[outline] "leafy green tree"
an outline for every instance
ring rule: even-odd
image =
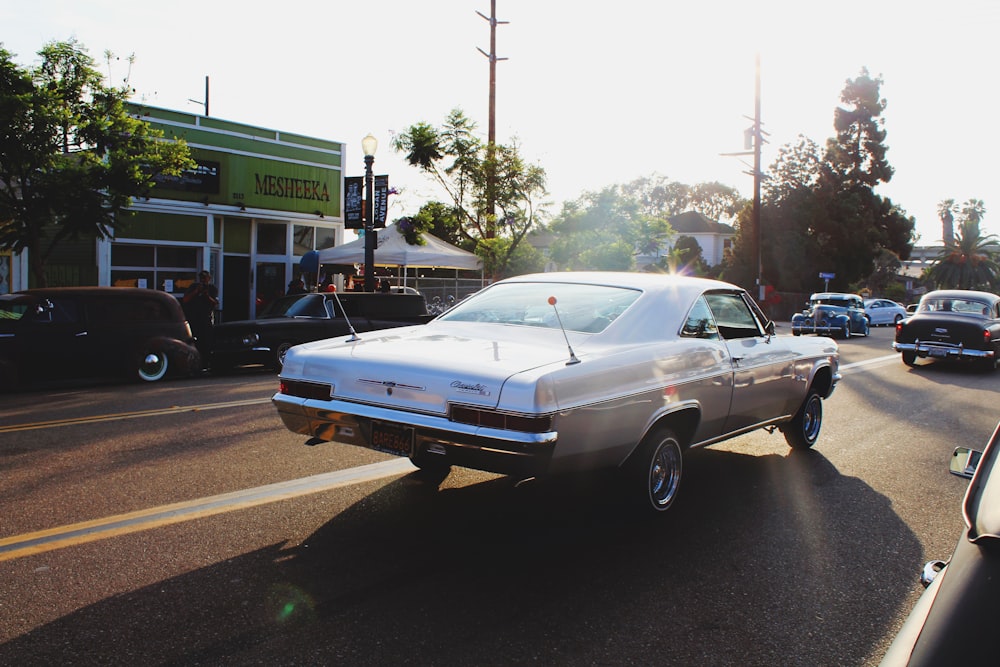
[[[424,122],[412,125],[392,140],[394,149],[405,154],[408,162],[422,171],[444,189],[450,199],[455,217],[453,236],[476,243],[475,250],[494,271],[493,276],[503,274],[525,236],[537,222],[541,199],[547,194],[544,168],[526,163],[522,158],[517,144],[489,146],[475,135],[476,125],[460,109],[453,109],[440,129]],[[504,243],[484,242],[504,238]],[[492,201],[498,211],[488,210]]]
[[[634,269],[636,254],[654,254],[670,236],[672,231],[666,219],[645,214],[641,203],[623,194],[618,186],[610,186],[598,192],[587,192],[574,201],[565,203],[562,211],[548,226],[554,237],[550,249],[550,256],[559,266],[570,269],[621,270]]]
[[[890,250],[883,250],[876,259],[875,264],[875,269],[866,281],[869,289],[876,295],[880,295],[888,297],[888,293],[890,286],[896,284],[895,278],[898,274],[902,265],[898,256]]]
[[[458,217],[453,207],[441,202],[432,201],[424,204],[415,215],[407,218],[408,226],[417,234],[427,232],[451,244],[470,251],[474,250],[475,244],[462,237],[457,233],[458,227]]]
[[[18,252],[26,250],[35,284],[46,285],[46,261],[61,242],[89,237],[112,238],[124,225],[132,198],[149,194],[159,174],[179,175],[183,169],[195,166],[184,141],[166,141],[144,121],[131,117],[125,107],[130,89],[107,87],[85,48],[74,40],[50,43],[40,50],[41,65],[25,70],[14,63],[12,54],[0,46],[0,247]]]
[[[660,267],[672,273],[679,273],[684,275],[699,276],[707,275],[708,267],[703,257],[703,250],[695,238],[687,235],[680,235],[669,253],[659,263]]]
[[[945,246],[925,273],[925,278],[938,288],[977,289],[992,290],[1000,285],[1000,265],[997,261],[995,249],[999,239],[993,235],[982,236],[979,221],[985,211],[980,200],[969,200],[975,204],[963,210],[962,219],[955,236],[954,243]]]
[[[875,193],[874,186],[889,181],[893,172],[886,159],[885,133],[882,115],[886,105],[880,94],[881,78],[871,78],[864,69],[860,76],[847,82],[841,98],[845,105],[836,109],[834,115],[835,137],[829,139],[824,150],[808,138],[800,137],[797,143],[782,148],[762,187],[761,233],[762,237],[762,272],[766,282],[784,291],[811,291],[821,286],[819,272],[836,274],[830,288],[844,290],[873,273],[876,258],[885,249],[905,260],[912,249],[915,221],[890,200]],[[736,252],[752,252],[753,243],[741,242],[727,258],[728,269],[755,265],[755,258],[737,256]]]
[[[641,178],[617,187],[623,196],[633,200],[637,203],[641,212],[652,217],[667,217],[689,211],[698,211],[713,220],[732,219],[742,207],[745,201],[735,189],[717,182],[701,183],[692,186],[682,183],[668,180],[662,176],[656,175],[652,177]]]
[[[886,157],[887,147],[884,143],[887,135],[882,114],[888,104],[881,96],[880,88],[883,82],[881,77],[872,78],[865,67],[857,78],[847,80],[840,98],[845,106],[836,108],[834,115],[835,138],[827,139],[827,163],[841,175],[843,181],[849,184],[862,184],[871,188],[890,181],[894,172]]]

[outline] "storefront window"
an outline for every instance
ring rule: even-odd
[[[297,256],[301,256],[310,251],[313,250],[316,232],[316,228],[311,226],[301,225],[294,225],[293,232],[293,240],[294,244],[293,255]]]
[[[286,236],[287,224],[263,223],[257,223],[257,254],[283,255],[286,254]]]
[[[336,244],[335,230],[328,228],[317,228],[316,231],[317,236],[315,249],[319,250],[334,247]]]
[[[199,249],[194,247],[174,246],[155,246],[124,244],[113,244],[111,251],[111,286],[158,289],[180,295],[192,281],[199,268]]]

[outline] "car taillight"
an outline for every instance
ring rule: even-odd
[[[281,380],[279,384],[279,393],[291,396],[302,398],[322,400],[329,400],[332,396],[333,390],[333,386],[329,384],[298,381],[292,380]]]
[[[512,414],[463,406],[452,406],[450,413],[450,419],[456,422],[485,427],[533,433],[542,433],[551,429],[552,420],[551,416],[540,416]]]
[[[986,343],[990,343],[992,338],[991,333],[989,330],[984,330],[983,333],[984,342]]]

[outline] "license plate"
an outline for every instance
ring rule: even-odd
[[[928,352],[928,356],[934,358],[943,358],[947,357],[947,351],[937,348],[931,348]]]
[[[383,422],[372,421],[371,448],[387,453],[407,457],[411,456],[414,438],[414,432],[413,428],[400,426]]]

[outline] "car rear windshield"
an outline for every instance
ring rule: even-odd
[[[441,321],[484,322],[558,329],[560,319],[567,330],[588,333],[599,333],[614,321],[640,296],[640,291],[627,288],[598,285],[542,282],[538,283],[514,283],[498,284],[471,297],[440,317]],[[550,296],[556,299],[555,307],[549,303]]]
[[[969,315],[986,316],[990,314],[990,307],[988,303],[978,300],[966,298],[950,298],[939,297],[935,298],[926,298],[920,303],[919,312],[950,312],[960,314]]]
[[[302,294],[282,297],[271,303],[260,316],[260,319],[287,317],[302,317],[325,318],[329,316],[327,312],[323,295],[319,294]]]

